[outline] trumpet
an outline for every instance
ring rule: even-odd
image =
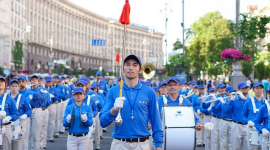
[[[194,90],[191,90],[189,91],[187,96],[183,95],[182,96],[186,99],[187,99],[194,94]]]
[[[36,85],[39,86],[44,86],[44,84],[42,84],[36,83],[38,84],[34,84],[28,85],[31,87]]]
[[[65,80],[63,84],[64,85],[68,86],[69,85],[69,81],[67,80]]]

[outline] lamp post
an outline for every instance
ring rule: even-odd
[[[167,25],[168,19],[167,14],[168,12],[172,12],[172,9],[168,10],[167,6],[168,8],[168,4],[166,2],[165,5],[164,9],[161,9],[160,12],[164,12],[165,14],[165,44],[166,42],[165,51],[165,55],[166,59],[165,60],[167,65],[168,60],[167,45],[168,41],[167,40]]]
[[[48,64],[49,68],[49,75],[51,75],[51,67],[53,63],[52,64],[52,59],[53,55],[54,55],[52,51],[53,42],[53,38],[51,35],[51,39],[48,39],[50,40],[46,43],[50,45],[50,57],[49,55],[50,59],[50,63]]]
[[[28,44],[29,42],[28,37],[28,33],[32,32],[31,31],[31,26],[27,26],[22,30],[24,30],[23,33],[22,40],[24,43],[24,34],[26,34],[27,35],[26,40],[26,50],[24,54],[24,58],[25,56],[24,61],[26,61],[28,60]],[[25,65],[25,69],[28,69],[28,65]]]
[[[146,45],[145,46],[144,55],[144,63],[148,62],[147,61],[146,59],[148,58],[146,56],[147,52],[146,54],[147,48],[147,44],[149,44],[149,41],[147,41],[146,36],[143,40],[142,44]]]

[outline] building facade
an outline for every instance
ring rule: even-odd
[[[50,62],[57,60],[61,60],[65,62],[65,66],[71,69],[98,69],[101,65],[105,72],[119,72],[119,64],[115,60],[117,52],[123,48],[123,26],[117,21],[107,18],[101,16],[83,8],[67,0],[2,0],[0,3],[0,14],[3,16],[0,22],[0,51],[5,57],[0,60],[0,66],[8,69],[12,68],[13,58],[11,54],[17,40],[23,42],[24,60],[23,70],[28,70],[32,73],[38,72],[43,73],[49,72],[49,68]],[[156,32],[150,32],[148,27],[135,24],[127,25],[126,46],[126,54],[135,54],[140,56],[144,62],[148,61],[148,58],[152,58],[153,62],[158,68],[162,68],[163,64],[162,57],[163,59],[163,34]],[[31,32],[26,31],[26,26],[31,26]]]

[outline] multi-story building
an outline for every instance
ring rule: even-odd
[[[123,26],[117,21],[107,18],[101,16],[83,8],[67,0],[1,0],[0,5],[1,22],[0,29],[0,51],[3,56],[0,60],[0,66],[8,69],[12,67],[13,58],[11,54],[16,41],[19,40],[24,43],[24,70],[30,70],[32,73],[37,72],[44,73],[49,72],[50,56],[52,53],[52,60],[62,60],[66,61],[66,66],[75,69],[83,68],[87,69],[98,69],[101,65],[105,72],[117,72],[119,69],[119,64],[115,60],[117,51],[123,47]],[[140,56],[144,62],[150,57],[156,59],[155,63],[158,68],[162,68],[163,62],[163,34],[156,32],[149,33],[149,27],[134,24],[127,26],[126,45],[126,54],[135,54]],[[31,26],[31,32],[27,33],[25,29],[27,26]]]

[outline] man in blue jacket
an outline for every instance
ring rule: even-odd
[[[261,106],[259,111],[256,116],[254,120],[255,128],[256,126],[257,131],[263,135],[262,138],[262,147],[261,145],[262,150],[267,150],[269,149],[268,144],[269,140],[270,122],[269,116],[270,108],[269,104],[267,100],[263,100],[263,98],[262,96],[264,91],[263,86],[261,82],[255,82],[253,86],[253,91],[255,92],[255,96],[257,100],[262,99],[260,100],[264,101],[264,105]]]
[[[37,85],[38,83],[38,76],[34,75],[33,75],[31,76],[30,77],[30,81],[32,85],[30,90],[33,92],[33,98],[30,102],[30,105],[32,109],[31,121],[30,122],[31,124],[30,129],[30,145],[32,148],[33,149],[39,149],[40,147],[40,136],[42,128],[42,123],[43,117],[42,112],[42,108],[48,101],[48,96],[49,98],[48,91],[42,88],[41,88]]]
[[[60,122],[61,116],[61,110],[62,106],[61,101],[64,100],[65,100],[65,90],[62,85],[59,85],[59,81],[60,79],[59,75],[55,74],[53,77],[53,84],[56,89],[57,89],[59,97],[59,99],[57,103],[55,103],[56,105],[56,115],[55,124],[54,137],[57,138],[59,137]]]
[[[231,111],[232,115],[232,121],[233,119],[232,128],[232,136],[231,141],[232,139],[231,149],[236,150],[244,149],[248,149],[249,145],[248,132],[248,127],[247,123],[245,123],[243,118],[241,116],[242,111],[246,102],[249,98],[247,98],[248,85],[244,82],[240,82],[238,85],[238,94],[232,94],[232,95],[229,102],[226,104],[225,108],[225,112],[230,113]]]
[[[200,109],[200,113],[203,113],[204,114],[203,121],[204,123],[211,122],[211,121],[212,115],[211,117],[212,110],[210,106],[211,106],[211,103],[204,103],[211,100],[212,100],[213,97],[209,96],[207,97],[203,96],[202,99],[202,101]],[[211,150],[211,131],[209,130],[204,130],[205,147],[205,150]],[[209,95],[215,95],[216,91],[216,89],[212,87],[208,89],[210,90],[208,91]]]
[[[56,111],[56,103],[58,103],[59,99],[59,95],[57,90],[52,84],[52,78],[50,76],[46,76],[48,77],[45,77],[45,89],[48,90],[51,100],[51,104],[52,105],[48,106],[48,117],[49,115],[48,123],[48,127],[46,133],[47,131],[47,137],[49,141],[50,142],[54,142],[53,138],[55,127]],[[45,144],[46,146],[46,142],[45,140]]]
[[[99,89],[100,87],[99,92],[104,94],[104,96],[106,96],[109,89],[108,90],[108,86],[106,82],[106,80],[105,82],[102,78],[102,72],[101,71],[97,71],[96,74],[96,78],[101,81],[97,84],[99,84]]]
[[[27,80],[26,76],[22,75],[17,78],[17,80],[18,80],[20,84],[20,88],[18,92],[20,94],[26,98],[29,104],[30,102],[31,101],[33,97],[33,92],[32,94],[31,90],[26,88],[27,84]],[[25,119],[26,125],[26,131],[24,136],[25,138],[23,142],[24,144],[23,143],[23,148],[24,150],[28,150],[29,144],[28,145],[29,141],[30,127],[30,117],[29,117]]]
[[[93,124],[92,118],[93,114],[92,115],[92,110],[89,105],[86,104],[83,100],[85,96],[85,92],[83,88],[79,87],[76,87],[73,92],[73,97],[75,101],[72,105],[68,105],[65,110],[64,119],[63,123],[64,127],[68,127],[68,133],[69,131],[67,142],[67,149],[70,150],[88,150],[91,143],[89,137],[87,136],[89,131],[89,127]]]

